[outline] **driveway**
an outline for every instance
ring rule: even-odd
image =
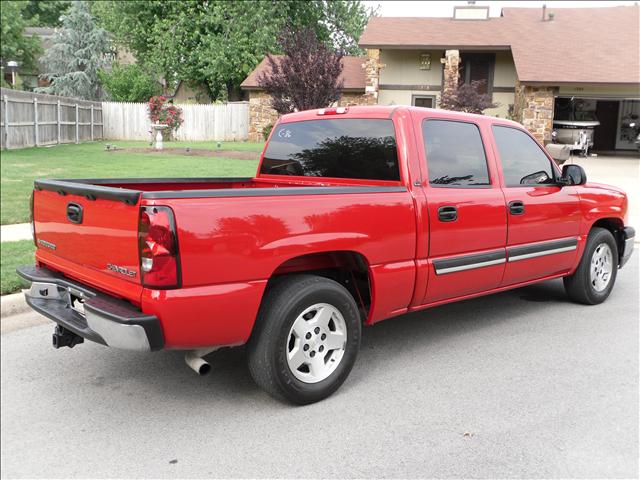
[[[629,213],[628,224],[638,229],[640,228],[640,156],[632,154],[627,156],[613,156],[603,155],[595,157],[572,157],[566,164],[573,163],[581,165],[586,171],[588,181],[609,184],[622,188],[627,194],[629,201]],[[640,238],[636,237],[636,242],[640,242]]]
[[[275,401],[255,387],[246,369],[243,349],[225,349],[208,356],[214,367],[211,376],[199,377],[187,368],[178,352],[143,354],[114,350],[90,343],[56,351],[50,347],[51,324],[8,332],[1,337],[2,477],[315,477],[348,478],[352,477],[583,478],[636,478],[638,474],[638,428],[639,270],[637,253],[620,273],[616,287],[606,304],[590,307],[568,303],[560,280],[399,317],[364,330],[361,355],[349,379],[333,397],[312,406],[294,407]]]

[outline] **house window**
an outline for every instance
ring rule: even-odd
[[[435,96],[419,95],[412,95],[412,105],[414,106],[428,108],[435,108]]]
[[[462,82],[468,84],[474,81],[484,81],[480,89],[480,93],[491,93],[493,88],[493,77],[495,61],[495,55],[490,53],[462,53],[461,57],[460,74]]]

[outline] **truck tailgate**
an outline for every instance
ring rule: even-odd
[[[70,270],[82,272],[85,277],[93,271],[132,284],[140,285],[138,245],[139,202],[134,203],[102,198],[89,199],[85,196],[66,193],[62,194],[54,191],[35,189],[34,194],[34,221],[36,240],[39,252],[46,258],[62,260],[61,265],[73,266]]]

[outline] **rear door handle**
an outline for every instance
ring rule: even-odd
[[[521,215],[525,213],[525,207],[523,201],[517,200],[513,201],[511,201],[508,205],[510,214],[515,215]]]
[[[443,206],[438,208],[438,219],[443,222],[449,222],[456,221],[458,217],[457,207],[453,206]]]

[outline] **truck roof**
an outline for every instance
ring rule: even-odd
[[[327,118],[389,118],[398,110],[423,112],[428,110],[433,118],[443,117],[452,118],[458,118],[461,120],[468,120],[472,119],[477,123],[481,123],[489,121],[495,122],[497,119],[502,124],[512,125],[521,128],[523,127],[516,122],[506,119],[471,113],[459,112],[438,109],[401,105],[374,105],[370,106],[356,106],[340,107],[345,109],[344,113],[335,113],[336,108],[328,109],[315,109],[287,114],[282,116],[280,121],[284,123],[299,121],[303,121]],[[331,113],[326,113],[326,111],[331,111]]]

